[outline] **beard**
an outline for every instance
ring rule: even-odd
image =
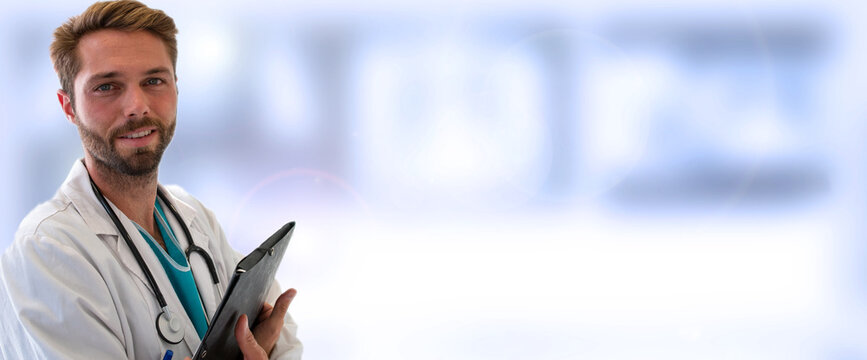
[[[139,177],[155,173],[161,160],[162,155],[172,139],[175,128],[176,121],[172,121],[168,127],[150,117],[145,117],[139,120],[128,122],[121,127],[112,131],[107,138],[103,138],[96,133],[79,122],[78,127],[85,150],[92,156],[96,163],[119,174],[135,177]],[[124,134],[146,126],[156,126],[159,140],[154,149],[146,148],[137,148],[134,153],[125,157],[118,152],[113,140]]]

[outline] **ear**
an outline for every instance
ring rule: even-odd
[[[74,124],[77,124],[74,109],[70,97],[64,90],[60,89],[57,93],[58,100],[65,115],[68,121]]]

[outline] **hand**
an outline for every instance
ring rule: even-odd
[[[273,306],[266,303],[257,318],[258,324],[255,329],[251,332],[249,328],[249,322],[245,313],[241,315],[235,325],[235,336],[245,360],[255,360],[268,359],[268,355],[273,349],[275,345],[283,326],[283,320],[286,313],[291,302],[297,293],[296,289],[289,289],[280,295]],[[187,356],[184,360],[191,360]]]
[[[279,296],[273,306],[266,303],[256,319],[258,323],[251,333],[249,326],[249,322],[246,314],[241,315],[238,320],[235,327],[235,336],[241,350],[246,360],[252,360],[267,359],[269,354],[273,350],[282,329],[285,315],[291,302],[297,293],[296,289],[289,289]]]

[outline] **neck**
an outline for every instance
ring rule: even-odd
[[[122,211],[128,217],[150,233],[154,235],[155,223],[153,215],[154,211],[154,204],[157,192],[157,171],[139,176],[133,176],[120,173],[95,160],[89,156],[85,156],[84,163],[89,174],[104,196]]]

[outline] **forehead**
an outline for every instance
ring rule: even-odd
[[[77,50],[81,66],[76,79],[81,78],[85,79],[90,75],[108,72],[114,72],[124,75],[131,75],[159,67],[173,68],[166,46],[158,36],[144,30],[129,32],[111,29],[105,29],[84,35],[79,41]]]

